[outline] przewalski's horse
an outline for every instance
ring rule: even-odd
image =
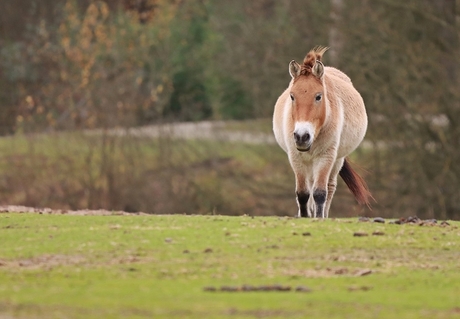
[[[337,174],[341,176],[359,203],[369,205],[369,201],[372,197],[364,181],[351,167],[346,157],[357,148],[363,139],[367,128],[367,117],[364,103],[362,97],[354,87],[349,77],[339,70],[332,67],[325,67],[321,61],[323,55],[329,48],[321,47],[316,47],[307,54],[301,66],[293,60],[289,65],[289,72],[292,78],[288,87],[277,100],[275,107],[273,121],[273,128],[276,140],[283,150],[287,153],[290,163],[295,174],[297,202],[299,208],[298,217],[318,217],[327,218],[332,198],[335,192],[337,183]],[[314,201],[308,205],[308,201],[312,196]]]

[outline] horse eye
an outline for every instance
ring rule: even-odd
[[[322,93],[321,95],[320,93],[315,96],[315,101],[317,102],[321,101],[322,97]]]
[[[290,97],[292,101],[294,101],[294,97],[291,93],[290,96]]]

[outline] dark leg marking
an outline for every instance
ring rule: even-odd
[[[322,218],[323,216],[324,204],[326,201],[327,196],[327,192],[324,190],[318,189],[314,191],[313,197],[316,204],[316,217],[318,218]]]
[[[297,192],[297,198],[301,215],[300,217],[308,217],[307,207],[307,203],[309,199],[310,194],[306,192]]]

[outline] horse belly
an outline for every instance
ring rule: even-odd
[[[329,92],[333,97],[333,101],[340,113],[339,134],[339,143],[337,151],[337,157],[340,158],[347,156],[357,148],[364,138],[367,128],[367,115],[363,99],[352,83],[348,76],[342,72],[334,68],[326,67],[327,74],[325,78],[327,83]]]
[[[357,148],[363,140],[366,133],[367,127],[367,117],[365,109],[364,104],[356,106],[359,109],[356,109],[351,113],[345,115],[342,132],[340,138],[340,144],[338,150],[338,158],[347,156]]]
[[[285,114],[289,111],[288,105],[287,94],[288,96],[287,89],[279,98],[276,103],[273,118],[273,131],[277,142],[282,149],[287,153],[289,152],[288,147],[287,135],[287,130],[289,130],[289,114]]]

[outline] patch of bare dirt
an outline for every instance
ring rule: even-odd
[[[85,263],[86,259],[82,256],[56,255],[41,255],[43,256],[32,257],[34,258],[12,260],[0,259],[0,267],[11,268],[25,268],[32,269],[51,268],[62,265],[76,265]]]
[[[312,269],[305,269],[301,270],[295,269],[285,269],[283,272],[284,275],[290,276],[312,278],[322,278],[340,276],[355,277],[366,276],[374,272],[370,269],[364,268],[366,269],[355,269],[344,267],[328,267],[324,268],[318,268]]]
[[[113,257],[108,256],[107,259],[94,261],[89,259],[88,257],[77,255],[50,254],[43,255],[25,259],[15,259],[9,260],[0,258],[0,268],[15,269],[21,268],[24,269],[43,269],[48,270],[58,266],[76,266],[99,265],[103,266],[110,265],[131,265],[131,264],[147,262],[152,260],[148,258],[133,255],[119,256]]]
[[[391,220],[387,223],[391,224],[395,224],[400,225],[409,224],[423,226],[439,226],[443,227],[450,226],[450,223],[447,221],[439,221],[435,219],[429,219],[423,220],[416,216],[410,216],[408,217],[402,217],[398,219],[394,220]],[[381,223],[385,223],[386,221],[385,219],[380,217],[376,217],[372,219],[368,217],[359,217],[357,222],[368,222]],[[358,236],[360,235],[356,235],[354,236]],[[363,235],[366,236],[368,235]]]
[[[22,206],[10,205],[6,205],[4,206],[0,206],[0,213],[28,213],[47,214],[70,215],[98,215],[103,216],[126,215],[132,216],[135,215],[150,215],[142,212],[130,213],[121,211],[105,210],[102,209],[98,210],[89,210],[91,209],[77,210],[54,209],[48,208],[39,208]]]

